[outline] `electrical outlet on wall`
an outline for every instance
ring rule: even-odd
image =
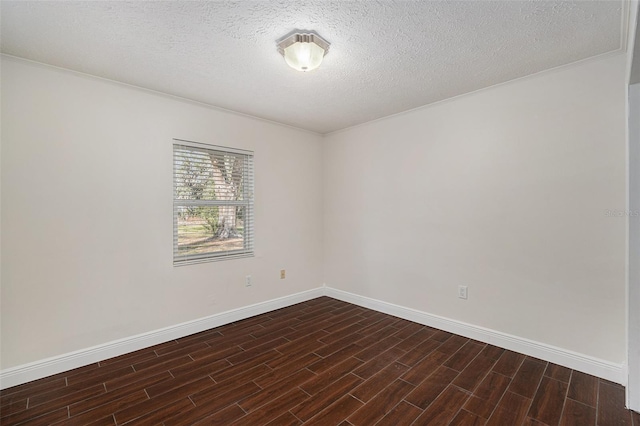
[[[252,279],[251,275],[247,275],[245,279],[245,286],[247,287],[251,287],[252,285]]]
[[[465,299],[467,299],[468,295],[468,290],[467,286],[458,286],[458,298]]]
[[[286,277],[286,271],[285,269],[281,269],[280,272],[280,279],[285,279]]]

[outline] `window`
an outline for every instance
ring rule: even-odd
[[[173,239],[174,265],[178,265],[249,256],[253,255],[253,152],[178,140],[174,140],[173,150],[174,186],[174,234]]]

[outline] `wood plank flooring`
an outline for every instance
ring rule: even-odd
[[[0,425],[111,425],[134,424],[193,425],[338,425],[342,426],[401,425],[563,425],[640,426],[640,415],[624,409],[624,388],[616,384],[553,364],[326,297],[310,301],[15,387],[0,391]]]

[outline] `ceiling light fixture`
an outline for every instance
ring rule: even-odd
[[[299,71],[306,72],[316,69],[321,63],[329,49],[330,43],[314,32],[296,30],[295,32],[287,36],[277,43],[278,50],[283,56],[287,64],[291,67]]]

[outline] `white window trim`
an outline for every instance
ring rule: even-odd
[[[207,262],[211,262],[250,257],[254,257],[254,240],[253,236],[254,230],[254,179],[253,162],[254,152],[230,147],[207,144],[174,138],[172,144],[173,180],[172,184],[173,214],[173,266],[181,266]],[[207,151],[214,151],[242,155],[248,163],[246,166],[244,188],[246,200],[238,201],[212,200],[180,200],[176,198],[176,175],[175,146],[197,148]],[[244,242],[245,248],[241,249],[190,255],[178,255],[177,216],[178,206],[187,205],[210,206],[228,206],[233,205],[245,207],[245,227]]]

